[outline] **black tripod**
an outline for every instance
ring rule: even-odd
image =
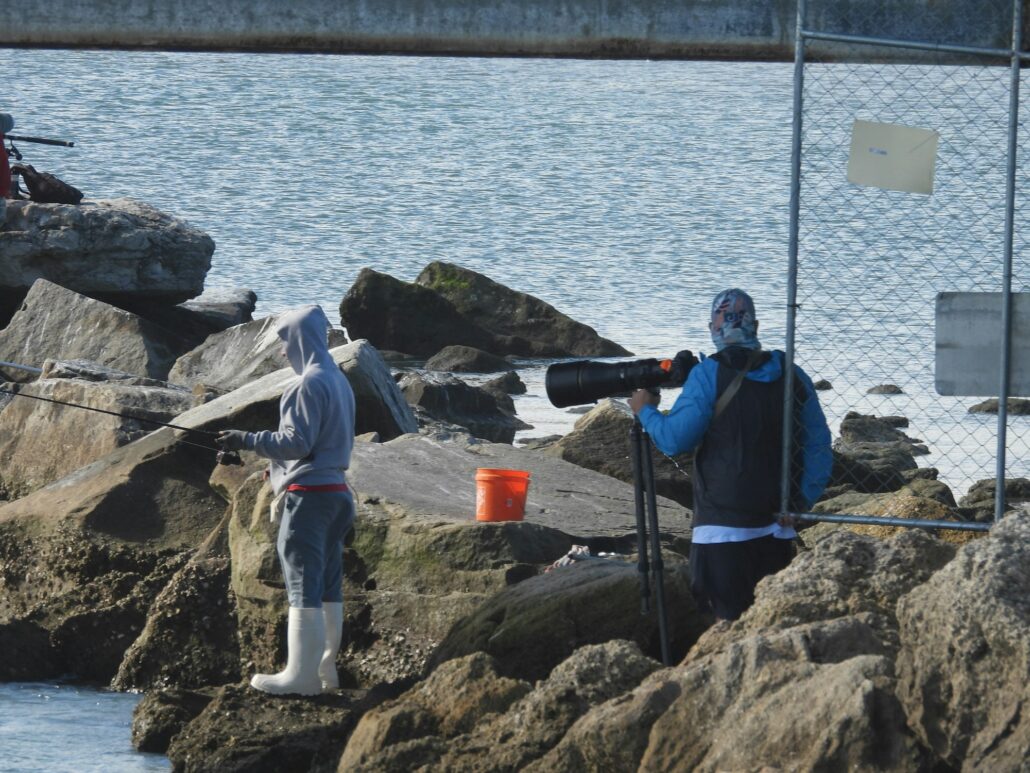
[[[671,665],[670,661],[664,588],[664,567],[661,555],[651,442],[644,432],[639,419],[635,418],[630,432],[631,446],[631,455],[634,477],[636,522],[637,528],[638,566],[642,604],[642,615],[650,612],[650,586],[649,573],[653,573],[658,618],[662,663],[667,666]],[[650,548],[654,559],[649,565],[648,550],[648,529],[650,529]],[[645,521],[645,492],[647,512]]]

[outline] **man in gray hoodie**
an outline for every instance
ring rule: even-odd
[[[277,546],[289,601],[287,666],[276,675],[256,674],[250,686],[269,693],[313,695],[339,686],[335,660],[341,643],[343,618],[342,573],[343,540],[355,517],[353,498],[345,479],[354,441],[355,401],[351,387],[328,351],[329,321],[320,306],[304,306],[282,314],[276,333],[284,343],[284,354],[299,378],[284,391],[280,403],[279,431],[245,432],[231,429],[220,433],[216,442],[225,450],[249,450],[271,460],[267,473],[277,498],[272,509],[281,517]]]

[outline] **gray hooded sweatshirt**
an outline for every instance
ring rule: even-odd
[[[247,433],[244,447],[270,459],[270,482],[275,492],[280,493],[290,484],[312,486],[344,483],[354,441],[355,401],[350,384],[328,351],[329,321],[320,306],[304,306],[282,314],[276,333],[284,341],[287,359],[299,378],[285,390],[280,402],[280,422],[278,431]]]

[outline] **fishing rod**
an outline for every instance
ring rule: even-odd
[[[0,393],[10,395],[14,397],[24,397],[63,406],[81,409],[125,419],[135,420],[190,433],[212,436],[217,436],[217,432],[186,427],[141,416],[117,412],[56,399],[22,393],[0,388]],[[238,453],[234,451],[226,451],[213,446],[206,445],[178,438],[177,442],[217,452],[217,463],[224,465],[242,465],[242,461]]]

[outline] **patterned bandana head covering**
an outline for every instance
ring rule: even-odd
[[[713,301],[711,312],[711,335],[713,343],[718,351],[730,346],[738,346],[750,349],[761,349],[757,336],[755,308],[752,298],[742,290],[734,288],[719,293]]]

